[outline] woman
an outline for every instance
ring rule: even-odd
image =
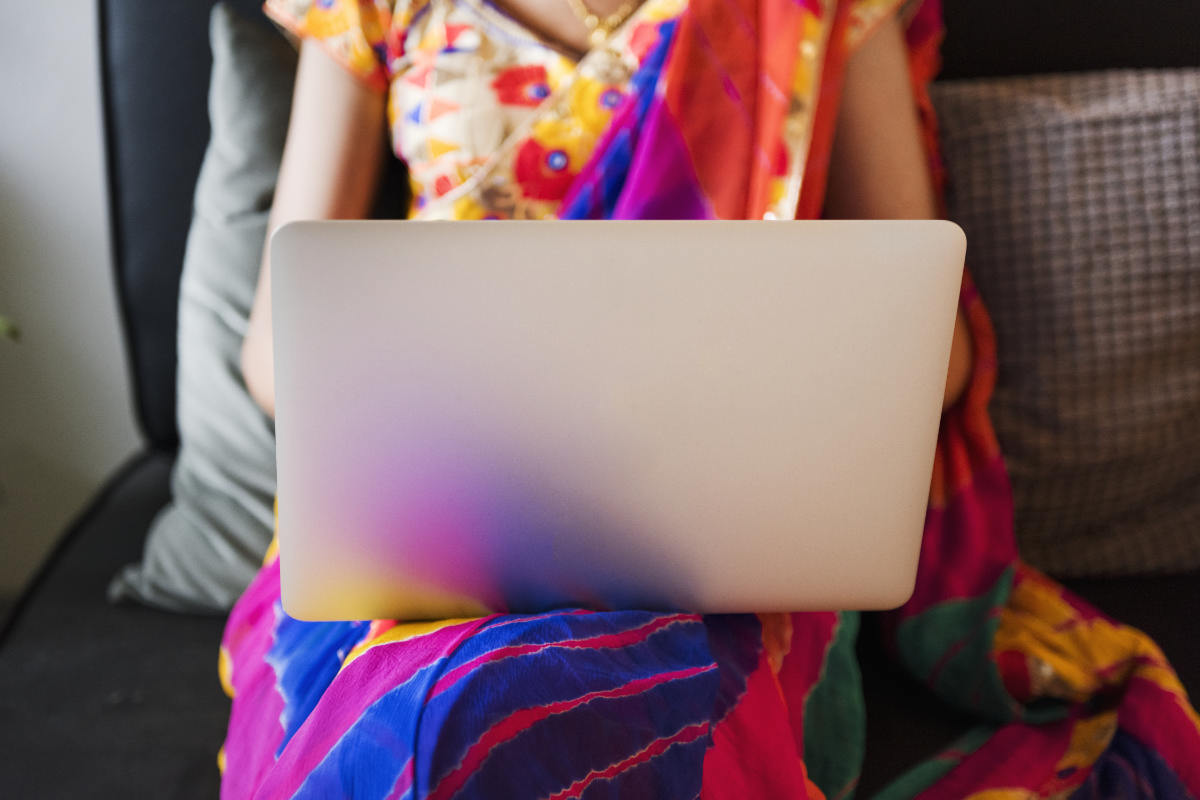
[[[613,0],[507,0],[502,8],[475,0],[268,0],[267,11],[304,38],[292,118],[272,219],[359,217],[368,212],[388,130],[413,179],[415,218],[837,217],[908,218],[935,216],[938,208],[929,108],[923,87],[936,66],[937,9],[930,3],[899,16],[894,0],[647,0],[640,6]],[[389,622],[303,623],[285,617],[278,604],[278,565],[273,554],[230,618],[222,651],[222,676],[234,702],[223,760],[225,796],[454,796],[841,797],[852,793],[862,756],[863,722],[853,647],[858,617],[845,613],[713,617],[576,611],[415,624]],[[899,659],[945,700],[978,714],[992,727],[916,770],[893,787],[895,796],[961,797],[991,790],[1054,797],[1082,787],[1120,793],[1124,766],[1136,765],[1136,785],[1168,796],[1200,793],[1200,724],[1160,652],[1141,634],[1111,622],[1015,560],[1007,480],[985,410],[994,372],[993,336],[978,297],[967,280],[957,321],[916,592],[884,627]],[[265,265],[243,354],[247,384],[264,409],[273,408],[268,277]]]

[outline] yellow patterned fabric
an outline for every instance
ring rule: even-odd
[[[647,0],[604,44],[576,60],[483,0],[266,0],[265,11],[291,34],[320,41],[332,56],[366,84],[388,93],[388,121],[395,154],[408,164],[414,200],[411,216],[426,219],[549,219],[557,216],[565,195],[630,90],[630,80],[658,38],[660,22],[679,16],[686,0]],[[794,214],[799,194],[834,7],[802,4],[803,21],[787,119],[783,123],[786,168],[770,180],[767,216],[782,217]],[[896,7],[897,0],[859,0],[851,6],[847,36],[856,42]]]

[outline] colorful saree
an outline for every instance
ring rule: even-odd
[[[864,749],[864,710],[854,649],[859,619],[852,613],[731,616],[581,611],[416,623],[385,621],[305,623],[281,612],[276,552],[230,615],[221,651],[221,678],[233,702],[228,738],[221,754],[223,797],[502,797],[839,798],[853,795]],[[1161,652],[1143,634],[1114,622],[1017,560],[1007,477],[985,409],[995,373],[994,337],[979,297],[967,278],[960,299],[974,335],[974,374],[964,396],[942,419],[916,589],[908,603],[886,616],[887,648],[942,700],[979,717],[977,730],[905,775],[883,793],[886,798],[1200,797],[1200,721]],[[594,52],[548,93],[522,74],[496,87],[499,95],[539,100],[508,143],[474,165],[415,174],[416,217],[711,218],[813,217],[820,211],[840,73],[848,52],[895,3],[821,0],[651,0],[613,40],[613,52],[634,66],[617,78]],[[378,64],[422,62],[393,27],[390,4],[364,0],[336,18],[337,3],[321,0],[311,10],[338,44],[334,51],[372,80],[388,78]],[[934,72],[940,31],[935,3],[927,3],[907,20],[913,79],[936,176],[934,120],[923,88]],[[428,52],[454,50],[451,21]],[[393,120],[413,113],[393,94]],[[278,0],[297,15],[298,0]],[[420,8],[394,11],[413,19]],[[416,122],[434,113],[421,105]]]

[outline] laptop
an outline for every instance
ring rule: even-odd
[[[393,222],[295,222],[277,230],[271,243],[278,473],[278,517],[283,609],[299,619],[430,619],[563,608],[679,610],[716,613],[888,608],[902,604],[913,589],[965,251],[963,231],[945,221],[801,221]]]

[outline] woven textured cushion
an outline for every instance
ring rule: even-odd
[[[946,82],[933,87],[949,179],[949,213],[968,233],[968,262],[997,329],[999,372],[991,412],[1013,482],[1018,539],[1026,560],[1062,576],[1178,571],[1200,567],[1200,69],[1103,72]]]
[[[227,610],[253,578],[272,535],[275,477],[273,424],[251,399],[240,375],[240,350],[255,289],[266,228],[287,127],[296,54],[281,36],[217,3],[211,16],[210,37],[214,59],[209,95],[211,138],[196,187],[193,219],[184,260],[179,302],[177,415],[182,447],[172,475],[173,499],[152,524],[142,562],[122,569],[110,586],[110,599],[131,599],[169,610],[216,613]]]

